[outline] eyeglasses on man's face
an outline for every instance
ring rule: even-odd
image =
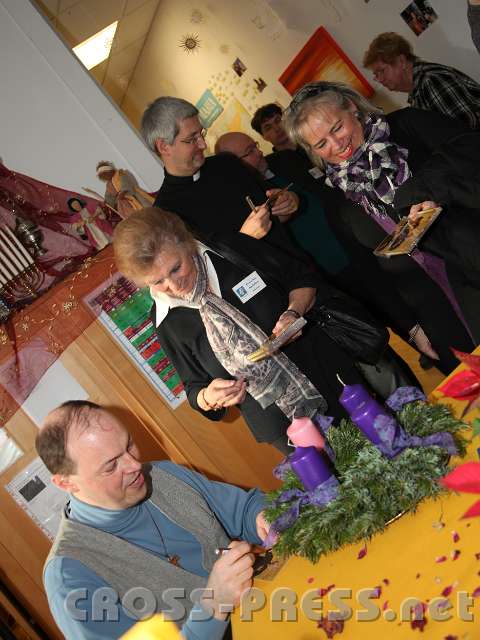
[[[207,134],[207,129],[204,128],[203,127],[201,131],[194,134],[185,139],[181,139],[180,142],[191,145],[196,144],[198,145],[199,142],[204,140]]]
[[[243,154],[237,157],[241,158],[239,159],[243,159],[247,157],[257,150],[259,148],[259,144],[258,141],[257,141],[247,146]]]

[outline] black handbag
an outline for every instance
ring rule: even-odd
[[[318,324],[327,335],[356,361],[368,364],[377,364],[389,342],[389,333],[385,326],[369,313],[367,309],[359,302],[328,285],[328,291],[333,293],[325,300],[317,301],[314,305],[304,316],[309,321]],[[251,263],[249,259],[241,255],[223,242],[211,238],[205,239],[200,236],[203,242],[212,249],[235,265],[247,271],[255,271],[280,292],[284,294],[284,288],[279,281],[273,265],[270,273],[263,272]]]
[[[317,323],[332,340],[356,360],[362,362],[373,365],[379,361],[389,342],[389,334],[387,328],[370,314],[364,306],[352,298],[343,294],[337,294],[325,301],[318,303],[305,315],[306,319]]]

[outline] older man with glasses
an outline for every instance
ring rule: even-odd
[[[283,228],[280,218],[285,219],[298,209],[298,197],[290,192],[280,193],[280,189],[266,189],[262,181],[237,158],[206,157],[205,131],[200,122],[197,108],[185,100],[174,97],[159,97],[147,108],[142,119],[142,133],[149,147],[160,156],[165,170],[165,176],[154,205],[177,214],[197,233],[208,239],[216,239],[228,244],[232,234],[240,232],[258,239],[263,239],[270,244],[305,260],[303,253],[294,243]],[[265,204],[267,197],[279,194],[271,208]],[[254,205],[253,210],[247,202],[247,196]]]

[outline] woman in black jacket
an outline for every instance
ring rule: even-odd
[[[374,249],[405,213],[415,216],[418,211],[438,202],[446,209],[420,244],[422,251],[416,250],[409,256],[396,256],[390,259],[378,258],[378,264],[395,279],[402,297],[419,315],[421,323],[439,357],[439,366],[446,374],[457,364],[450,351],[450,346],[467,351],[473,348],[472,335],[478,343],[480,335],[479,313],[471,313],[480,292],[474,235],[479,217],[464,208],[474,204],[478,195],[478,180],[473,179],[476,171],[473,150],[480,140],[479,134],[470,131],[454,120],[438,114],[412,109],[404,109],[386,117],[351,88],[340,83],[319,82],[306,85],[297,93],[285,115],[286,128],[293,139],[304,146],[314,161],[325,169],[327,184],[347,196],[339,205],[338,214],[353,237],[363,246]]]
[[[325,334],[318,324],[309,324],[275,355],[255,364],[246,359],[272,333],[278,333],[312,308],[317,297],[330,297],[331,290],[318,281],[318,276],[305,265],[265,244],[242,234],[233,240],[227,258],[196,241],[178,216],[153,208],[146,209],[123,221],[116,227],[114,244],[117,263],[123,273],[143,285],[148,285],[155,301],[154,320],[162,346],[181,376],[191,406],[213,420],[220,420],[229,407],[237,404],[257,440],[271,443],[286,452],[285,432],[293,416],[311,416],[317,412],[329,414],[338,420],[346,415],[338,400],[342,388],[336,376],[350,384],[364,381],[352,358]],[[410,383],[406,375],[399,384]],[[238,262],[231,256],[239,256]]]

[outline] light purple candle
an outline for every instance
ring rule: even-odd
[[[375,428],[374,423],[376,418],[381,415],[386,416],[391,415],[377,401],[370,397],[368,400],[360,404],[351,414],[351,419],[360,429],[369,440],[374,444],[379,444],[381,440]]]
[[[339,398],[340,403],[350,415],[363,403],[369,401],[371,398],[366,388],[360,384],[355,384],[351,385],[345,385]]]
[[[297,447],[294,453],[289,456],[290,463],[293,470],[302,482],[306,490],[311,491],[330,478],[333,474],[328,458],[322,451],[318,451],[313,445],[306,447]]]

